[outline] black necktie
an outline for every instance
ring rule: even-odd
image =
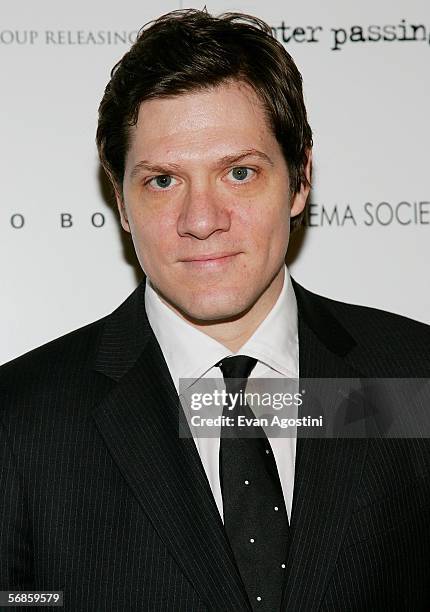
[[[223,419],[220,441],[220,479],[224,512],[224,525],[253,610],[268,612],[279,611],[288,545],[289,528],[287,514],[275,459],[269,442],[262,428],[252,427],[254,438],[247,434],[247,428],[224,426],[227,421]],[[227,393],[245,393],[247,379],[258,360],[242,355],[226,358],[217,364],[223,373]],[[237,402],[233,410],[229,410],[230,401],[223,406],[223,417],[231,416],[236,423],[239,413],[248,418],[255,418],[248,405]]]

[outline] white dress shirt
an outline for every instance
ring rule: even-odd
[[[232,353],[228,348],[188,323],[163,302],[148,279],[146,283],[145,304],[148,319],[162,351],[174,383],[179,394],[179,378],[223,378],[220,368],[214,365],[225,357],[241,353],[259,360],[248,378],[299,378],[299,357],[297,311],[297,303],[287,267],[285,267],[284,282],[281,292],[274,306],[249,339],[236,353]],[[270,441],[277,466],[289,519],[291,515],[294,481],[296,444],[296,435],[290,432],[289,437],[271,437]],[[194,439],[221,517],[223,519],[223,506],[219,475],[219,437],[204,438],[195,436]],[[224,385],[223,379],[220,384]]]

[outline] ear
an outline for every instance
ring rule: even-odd
[[[305,186],[302,182],[301,186],[300,191],[294,194],[292,201],[290,215],[292,217],[299,215],[304,209],[311,187],[312,161],[312,149],[307,149],[307,162],[305,168],[305,175],[308,182]]]
[[[130,233],[130,228],[128,220],[126,208],[123,196],[116,187],[114,188],[116,201],[120,217],[121,225],[125,231]]]

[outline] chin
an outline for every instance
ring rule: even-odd
[[[235,319],[243,315],[253,305],[254,301],[244,299],[243,293],[241,296],[237,295],[233,296],[231,294],[222,296],[218,295],[213,297],[200,294],[199,296],[186,302],[182,300],[176,307],[181,311],[182,315],[191,320],[202,322],[212,322]]]

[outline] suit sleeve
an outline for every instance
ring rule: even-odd
[[[33,579],[31,531],[26,502],[23,489],[23,479],[19,473],[14,455],[3,424],[0,420],[0,591],[9,589],[24,590],[32,587]]]

